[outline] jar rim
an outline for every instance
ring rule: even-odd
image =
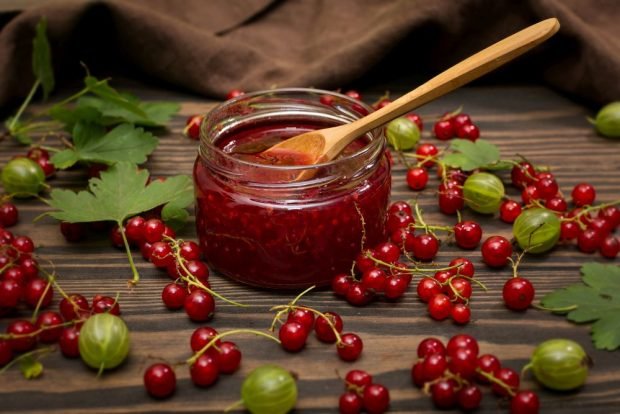
[[[222,102],[210,110],[203,118],[201,126],[201,138],[198,151],[200,156],[205,149],[216,152],[217,156],[241,166],[245,166],[253,168],[263,168],[271,171],[290,172],[301,172],[305,170],[311,170],[337,166],[365,156],[383,147],[385,139],[381,131],[381,127],[376,128],[368,133],[373,137],[368,144],[351,154],[325,162],[313,164],[301,165],[274,165],[257,163],[235,157],[217,147],[214,143],[206,140],[203,137],[207,135],[205,130],[207,122],[206,121],[210,113],[223,110],[243,100],[264,96],[276,94],[299,94],[326,95],[336,97],[361,107],[369,113],[375,111],[372,107],[361,101],[340,93],[327,90],[311,88],[289,87],[291,88],[279,88],[263,90],[247,93]],[[203,150],[203,144],[207,147]],[[364,116],[360,114],[360,118]]]

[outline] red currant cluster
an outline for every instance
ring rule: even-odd
[[[620,241],[613,233],[620,225],[620,209],[616,206],[620,201],[595,206],[596,190],[592,185],[585,183],[580,183],[574,186],[571,192],[571,200],[574,208],[569,210],[569,205],[560,190],[557,182],[552,173],[544,171],[538,173],[531,163],[524,161],[514,166],[511,172],[511,179],[514,186],[522,190],[521,195],[522,202],[526,206],[542,206],[557,213],[562,216],[560,240],[566,242],[576,240],[578,248],[584,253],[592,253],[598,250],[602,256],[611,259],[615,258],[620,250]],[[515,200],[505,200],[500,208],[500,218],[507,223],[513,223],[524,209]]]
[[[183,362],[188,365],[192,382],[198,387],[208,387],[214,384],[221,374],[232,374],[237,371],[241,363],[242,353],[235,343],[231,341],[222,341],[224,337],[235,334],[248,333],[263,336],[278,342],[274,337],[259,331],[239,329],[218,333],[213,327],[205,326],[196,329],[192,334],[190,340],[190,347],[194,355]],[[147,368],[143,377],[145,388],[150,395],[156,398],[165,398],[171,396],[176,388],[176,375],[173,368],[168,363],[156,363]]]
[[[12,203],[8,201],[0,202],[0,228],[5,228],[10,227],[14,225],[18,222],[19,218],[19,212],[16,206]]]
[[[281,323],[278,334],[282,347],[289,352],[297,352],[303,349],[312,330],[319,341],[326,343],[335,343],[338,356],[345,361],[354,361],[359,358],[363,349],[362,339],[355,333],[343,333],[343,319],[335,312],[321,312],[310,307],[297,305],[298,301],[310,288],[299,295],[287,305],[274,306],[272,310],[277,311],[270,328],[273,332],[277,323]],[[286,314],[286,321],[281,321]]]
[[[0,228],[0,315],[19,310],[20,301],[35,311],[32,321],[27,319],[16,319],[7,326],[5,335],[0,335],[0,367],[8,364],[15,355],[31,351],[39,344],[49,344],[58,342],[61,352],[68,357],[79,357],[78,343],[79,331],[84,321],[92,314],[108,312],[116,315],[120,315],[120,308],[115,298],[107,296],[95,295],[90,306],[88,300],[80,294],[66,294],[50,274],[41,269],[34,255],[34,244],[28,236],[15,236],[7,230]],[[46,310],[38,314],[39,310],[47,309],[52,302],[55,289],[63,296],[58,311]],[[45,273],[46,279],[39,276],[41,272]]]
[[[480,129],[472,122],[471,118],[468,114],[457,112],[446,113],[434,124],[433,131],[436,137],[441,140],[448,140],[456,137],[476,141],[480,135]]]
[[[345,377],[345,392],[339,397],[339,410],[340,414],[358,414],[364,411],[370,414],[381,414],[387,411],[389,407],[390,399],[389,390],[383,385],[377,383],[373,383],[373,379],[371,375],[365,371],[361,370],[350,370]]]
[[[490,385],[493,393],[502,398],[509,398],[511,402],[510,414],[537,414],[539,409],[539,398],[533,391],[519,389],[520,379],[518,372],[508,367],[501,367],[500,361],[496,356],[489,354],[479,355],[479,348],[477,340],[470,335],[461,334],[451,337],[446,346],[437,338],[426,338],[418,345],[417,354],[419,359],[413,366],[411,372],[413,383],[430,395],[435,405],[441,409],[451,409],[459,406],[464,412],[479,408],[483,395],[478,384]]]
[[[417,288],[417,292],[419,299],[427,304],[429,314],[433,319],[441,321],[450,317],[456,324],[465,324],[469,322],[471,318],[471,311],[469,304],[473,291],[472,286],[472,282],[476,283],[485,288],[482,284],[474,278],[475,269],[473,264],[470,260],[461,257],[452,260],[446,269],[437,271],[433,276],[424,276],[418,283]]]

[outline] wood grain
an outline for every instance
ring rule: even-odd
[[[475,290],[472,305],[473,322],[464,327],[430,320],[422,303],[417,300],[413,286],[403,299],[395,303],[379,300],[364,308],[354,308],[325,291],[315,292],[304,298],[303,304],[341,313],[347,331],[355,331],[364,339],[364,356],[353,365],[339,361],[334,347],[311,338],[304,352],[290,355],[271,342],[248,335],[232,338],[244,352],[241,372],[222,376],[215,385],[205,390],[192,386],[186,366],[177,367],[178,389],[173,398],[163,401],[151,400],[143,389],[142,376],[145,367],[157,360],[181,361],[190,356],[189,336],[197,326],[181,312],[166,311],[159,296],[169,278],[135,255],[143,281],[131,292],[125,286],[131,275],[123,252],[110,247],[105,237],[90,239],[77,245],[65,242],[54,219],[45,218],[33,224],[32,220],[47,208],[37,200],[19,202],[21,221],[12,231],[34,237],[40,257],[53,261],[63,289],[88,296],[119,293],[123,315],[132,332],[132,350],[127,363],[99,378],[79,360],[64,359],[58,352],[44,359],[44,377],[29,382],[14,368],[0,376],[0,412],[57,413],[220,412],[238,399],[241,382],[250,369],[267,362],[279,363],[298,374],[300,390],[296,413],[337,413],[337,400],[342,388],[340,377],[353,367],[368,370],[378,382],[389,387],[392,397],[391,412],[437,413],[429,397],[411,385],[410,372],[418,342],[429,335],[446,339],[461,331],[478,337],[482,352],[497,354],[505,365],[519,370],[526,362],[537,342],[563,336],[580,342],[595,361],[588,383],[576,393],[556,393],[542,389],[527,376],[523,386],[539,391],[543,413],[617,413],[620,402],[620,359],[618,353],[593,350],[587,326],[576,326],[559,317],[538,310],[516,313],[506,310],[501,301],[501,287],[510,274],[509,269],[493,270],[482,265],[479,250],[461,251],[447,243],[441,250],[436,263],[443,264],[460,255],[472,259],[477,268],[477,277],[487,285],[489,291]],[[599,201],[611,201],[620,195],[620,142],[596,137],[585,120],[587,110],[542,87],[473,87],[460,90],[420,109],[426,123],[423,141],[436,142],[429,134],[434,116],[462,105],[480,127],[483,137],[497,144],[506,158],[518,153],[537,163],[550,166],[566,194],[577,182],[588,181],[597,187]],[[187,115],[207,111],[214,103],[183,94],[132,85],[137,93],[148,98],[182,101],[181,113],[161,136],[161,144],[146,165],[156,177],[191,172],[197,144],[180,135]],[[212,287],[223,295],[252,306],[240,309],[218,301],[216,315],[210,324],[221,331],[234,328],[267,329],[271,321],[270,306],[288,302],[292,293],[264,291],[242,286],[212,274]],[[579,267],[588,260],[610,263],[597,255],[580,254],[574,246],[559,246],[550,254],[526,258],[520,272],[534,283],[538,296],[580,280]],[[436,176],[423,193],[415,193],[406,188],[404,166],[396,165],[393,172],[393,200],[417,198],[431,223],[454,224],[454,218],[441,215],[436,206]],[[83,171],[75,170],[60,173],[49,183],[56,187],[81,188],[87,180]],[[465,212],[464,217],[481,220],[486,235],[498,234],[510,236],[511,227],[499,221]],[[508,412],[507,406],[485,390],[481,413]],[[8,140],[0,142],[0,164],[25,150]],[[363,91],[369,103],[384,93],[379,87]],[[192,221],[178,236],[187,239],[196,239]],[[407,85],[391,90],[394,97],[411,87]],[[10,319],[2,318],[0,328],[4,330]],[[29,315],[25,308],[15,317]],[[517,197],[517,191],[509,188],[509,195]]]

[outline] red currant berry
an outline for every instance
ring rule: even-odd
[[[66,241],[71,242],[77,242],[83,240],[87,237],[87,233],[88,229],[84,223],[72,223],[61,221],[60,224],[60,231]]]
[[[418,114],[414,113],[409,113],[405,115],[405,118],[416,124],[420,132],[423,130],[423,123],[422,119]]]
[[[577,238],[577,242],[579,250],[585,253],[592,253],[599,249],[603,239],[599,231],[591,228],[588,228],[579,233]]]
[[[512,246],[508,240],[501,236],[492,236],[487,238],[483,244],[481,250],[483,261],[488,265],[492,267],[501,267],[506,265],[512,254]]]
[[[601,255],[606,258],[610,259],[614,259],[618,254],[620,250],[620,243],[617,238],[612,235],[608,235],[602,242],[599,248]]]
[[[332,289],[335,295],[342,297],[346,296],[347,293],[351,285],[351,277],[348,275],[343,273],[341,274],[337,274],[332,280]]]
[[[358,271],[362,273],[374,267],[375,267],[374,261],[371,259],[374,255],[374,251],[368,249],[364,251],[359,253],[356,257],[355,262],[355,266]]]
[[[293,310],[289,312],[287,318],[287,322],[296,322],[300,324],[304,327],[308,333],[313,329],[315,320],[314,313],[307,309],[298,308]]]
[[[516,219],[521,213],[522,209],[520,204],[513,200],[506,200],[501,203],[499,213],[500,219],[506,223],[513,223]]]
[[[471,316],[471,312],[470,307],[462,303],[455,303],[452,308],[450,316],[454,322],[461,325],[469,323]]]
[[[429,277],[423,277],[418,283],[417,290],[417,294],[421,301],[425,302],[429,302],[432,297],[440,293],[443,291],[442,287],[438,281],[433,278]]]
[[[345,95],[350,97],[351,98],[361,101],[362,99],[362,95],[356,90],[349,90],[345,92]]]
[[[0,280],[0,309],[12,309],[16,308],[22,296],[23,292],[23,288],[17,281],[9,279]]]
[[[200,139],[200,127],[202,123],[204,117],[201,115],[195,115],[188,117],[184,131],[183,130],[184,135],[191,139],[196,140]]]
[[[304,327],[304,326],[297,322],[287,322],[282,324],[279,330],[279,338],[284,349],[290,352],[298,352],[305,346],[308,335],[308,331]]]
[[[426,187],[429,178],[428,173],[426,169],[422,167],[415,167],[410,169],[409,169],[406,175],[406,180],[409,187],[413,190],[418,191],[422,190]]]
[[[480,388],[475,385],[466,385],[458,391],[457,397],[457,401],[458,405],[462,410],[467,411],[473,411],[479,407],[483,396]]]
[[[219,368],[216,360],[212,355],[205,353],[199,357],[196,361],[190,368],[190,374],[192,382],[196,385],[202,387],[207,387],[216,382],[219,377]]]
[[[339,410],[340,414],[358,414],[363,410],[363,405],[362,398],[354,392],[346,392],[341,395],[339,399]]]
[[[6,333],[15,336],[9,340],[11,348],[14,352],[25,352],[34,348],[36,344],[36,337],[34,334],[37,330],[34,324],[26,320],[15,320],[7,326]]]
[[[175,262],[174,254],[170,245],[167,242],[159,241],[153,243],[151,249],[150,261],[158,268],[165,268]]]
[[[448,140],[454,137],[455,133],[454,128],[452,124],[449,120],[440,120],[434,124],[433,131],[435,136],[440,140]]]
[[[512,398],[511,401],[510,414],[538,414],[540,406],[539,398],[535,392],[528,390],[518,391]]]
[[[376,292],[382,292],[385,290],[385,286],[387,282],[387,276],[384,271],[380,269],[375,267],[370,269],[363,273],[361,280],[361,283],[364,288],[373,290]],[[349,290],[352,291],[352,289]]]
[[[547,209],[562,213],[567,211],[568,206],[564,198],[557,196],[555,197],[550,198],[545,202],[545,206]]]
[[[126,221],[125,227],[125,233],[129,242],[133,243],[138,245],[144,242],[144,225],[146,221],[143,217],[139,216],[135,216]]]
[[[6,280],[11,280],[17,282],[21,286],[25,286],[27,283],[26,277],[24,273],[20,267],[10,267],[2,273],[2,277]]]
[[[0,339],[0,367],[3,367],[10,362],[13,358],[13,352],[10,345],[9,341],[7,340]]]
[[[109,313],[117,316],[121,313],[119,304],[116,299],[108,296],[104,296],[96,295],[92,301],[92,313]]]
[[[551,178],[538,178],[535,184],[539,197],[544,200],[548,200],[555,197],[558,192],[559,188],[557,183],[555,179]]]
[[[436,256],[439,249],[439,242],[433,235],[429,234],[422,234],[415,237],[413,244],[414,255],[416,259],[423,261],[430,261]]]
[[[63,328],[61,325],[63,324],[63,318],[59,313],[52,311],[46,311],[39,314],[35,324],[40,331],[38,337],[40,342],[45,343],[54,343],[60,338]]]
[[[371,384],[364,388],[363,397],[363,404],[364,408],[368,414],[382,414],[388,410],[390,402],[390,397],[388,389],[384,386],[380,384]]]
[[[449,283],[448,290],[448,294],[451,300],[456,303],[466,303],[472,295],[472,287],[470,282],[463,278],[457,277],[452,279]]]
[[[25,253],[32,253],[34,250],[34,244],[31,238],[27,236],[22,235],[16,237],[12,240],[11,244],[20,254]]]
[[[368,385],[372,384],[372,376],[368,372],[361,370],[354,369],[348,372],[345,377],[345,390],[350,391],[348,390],[362,389]]]
[[[411,215],[413,214],[411,206],[408,202],[400,200],[398,200],[391,204],[388,209],[388,214],[394,214],[398,212],[403,212],[406,214]]]
[[[162,220],[156,219],[148,219],[143,225],[143,232],[145,241],[146,241],[152,244],[161,241],[166,227]]]
[[[610,222],[614,231],[620,224],[620,208],[613,206],[608,206],[599,210],[598,217],[606,219]]]
[[[449,360],[448,367],[451,372],[459,375],[465,380],[472,381],[476,373],[477,361],[477,356],[471,353],[467,348],[460,347],[451,352]]]
[[[425,159],[429,159],[423,162],[422,166],[426,168],[432,167],[436,162],[432,159],[439,153],[438,149],[435,145],[431,144],[422,144],[416,149],[416,153],[419,161],[423,161]]]
[[[458,128],[457,133],[457,137],[467,139],[473,142],[475,142],[480,136],[480,132],[479,128],[475,125],[474,124],[470,124],[468,125],[464,125]]]
[[[581,230],[580,230],[579,226],[576,222],[572,221],[563,221],[561,224],[560,240],[565,241],[576,239],[579,235]]]
[[[407,289],[409,285],[410,281],[410,275],[395,275],[387,278],[387,282],[385,287],[384,294],[385,297],[390,300],[395,300],[403,296]]]
[[[520,378],[518,373],[514,370],[510,368],[505,367],[498,370],[495,376],[495,378],[502,382],[504,386],[497,383],[492,383],[492,391],[497,395],[502,397],[506,397],[510,395],[510,391],[515,392],[518,390],[520,382]]]
[[[420,358],[425,358],[433,354],[437,353],[445,355],[446,349],[442,341],[436,338],[432,337],[428,337],[423,340],[419,344],[417,348],[417,356]]]
[[[367,288],[365,284],[358,282],[352,282],[347,292],[346,297],[347,302],[355,306],[363,306],[367,304],[371,301],[374,296],[374,291]],[[369,271],[372,272],[372,270]]]
[[[425,378],[425,374],[423,366],[423,361],[417,361],[412,367],[411,371],[411,375],[412,381],[416,387],[420,388],[424,386],[426,380]]]
[[[453,126],[455,130],[457,130],[463,126],[467,125],[471,125],[472,123],[471,117],[467,114],[463,113],[458,113],[460,114],[455,115],[450,118],[449,119]]]
[[[215,303],[212,296],[203,290],[197,289],[190,293],[186,298],[184,304],[184,308],[186,313],[193,322],[203,322],[211,319],[215,310]]]
[[[457,349],[461,348],[465,348],[476,358],[479,352],[479,347],[478,343],[476,339],[470,335],[466,334],[458,334],[452,337],[451,337],[446,346],[447,355],[452,356]]]
[[[18,222],[19,217],[19,213],[17,208],[14,204],[9,202],[4,203],[0,204],[0,227],[10,227],[14,225]]]
[[[226,96],[226,100],[228,100],[241,96],[245,94],[245,92],[239,89],[233,89],[229,91]]]
[[[464,206],[464,201],[462,188],[458,187],[452,187],[444,190],[440,190],[438,194],[438,203],[440,211],[444,214],[448,215],[452,215],[457,213],[457,211],[462,210]]]
[[[333,312],[325,312],[324,316],[320,316],[316,318],[315,325],[315,333],[317,337],[320,341],[328,343],[332,343],[336,341],[336,336],[334,332],[334,327],[337,332],[342,332],[343,327],[343,323],[341,317],[337,313]],[[325,319],[328,318],[329,322]]]
[[[337,351],[340,358],[345,361],[354,361],[358,359],[363,349],[363,343],[360,337],[353,333],[346,333],[341,335],[341,341],[337,345]]]
[[[70,326],[72,327],[67,327],[62,330],[61,335],[59,339],[59,346],[62,353],[65,357],[72,358],[76,358],[80,356],[79,349],[79,342],[80,326]]]
[[[504,285],[502,294],[506,307],[512,310],[520,311],[528,308],[531,304],[534,298],[535,290],[532,284],[528,279],[520,277],[512,277]]]
[[[397,245],[391,242],[385,242],[378,245],[374,247],[374,257],[382,261],[389,263],[393,263],[397,261],[400,257],[400,250]]]
[[[500,362],[498,358],[491,354],[485,354],[478,357],[477,362],[477,369],[478,373],[475,380],[482,384],[489,384],[490,380],[481,373],[485,373],[491,375],[495,377],[497,373],[501,368]]]
[[[187,295],[187,290],[182,286],[176,283],[171,283],[166,285],[162,291],[162,300],[167,309],[174,310],[181,309],[184,305]]]
[[[529,185],[523,189],[521,195],[521,197],[523,204],[527,205],[531,204],[534,200],[537,200],[541,198],[535,185]]]
[[[450,261],[449,265],[452,269],[447,273],[450,275],[459,275],[468,277],[473,278],[475,273],[475,268],[473,263],[468,259],[463,257],[459,257]]]
[[[431,317],[436,320],[443,320],[449,317],[451,312],[452,305],[450,300],[448,296],[442,293],[434,296],[429,300],[428,305],[428,311]]]
[[[176,376],[174,371],[168,364],[156,363],[147,368],[144,374],[143,380],[144,382],[145,388],[150,395],[156,398],[166,398],[173,394],[176,388]]]
[[[437,408],[444,409],[448,409],[452,408],[456,405],[457,401],[456,384],[454,380],[448,379],[442,379],[434,383],[431,387],[431,395],[433,402]]]
[[[480,225],[474,221],[464,221],[457,223],[454,227],[454,234],[455,240],[458,246],[463,249],[473,249],[478,246],[482,236],[482,229]]]
[[[534,183],[536,175],[536,172],[532,164],[526,162],[522,162],[514,166],[511,172],[511,176],[512,184],[519,189],[523,189],[527,186]]]
[[[193,352],[197,352],[204,348],[210,342],[218,335],[218,332],[212,327],[205,326],[195,329],[190,338],[190,346]],[[214,344],[219,347],[222,341],[218,340]]]
[[[411,224],[414,224],[414,219],[411,214],[404,211],[396,211],[396,212],[388,214],[387,219],[386,227],[389,235],[398,229],[407,227]]]
[[[109,239],[112,245],[113,246],[120,249],[124,247],[124,243],[122,235],[120,229],[118,225],[114,225],[110,230],[109,235]]]
[[[580,183],[575,186],[572,191],[571,195],[574,206],[580,207],[588,205],[592,205],[596,197],[596,193],[595,189],[592,185],[585,183]]]
[[[25,286],[24,293],[24,300],[28,306],[34,309],[38,304],[41,309],[48,307],[52,300],[54,291],[52,286],[47,282],[40,278],[34,278]]]
[[[218,345],[218,351],[216,355],[216,359],[218,364],[219,372],[226,374],[231,374],[237,371],[240,365],[242,356],[241,352],[235,343],[229,341],[225,341]]]

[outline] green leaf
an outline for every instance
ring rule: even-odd
[[[541,300],[541,304],[546,308],[558,313],[566,314],[567,319],[576,323],[594,322],[591,329],[592,338],[595,345],[598,349],[614,350],[620,347],[620,266],[606,265],[598,263],[587,263],[581,267],[583,284],[572,285],[555,291],[548,294]]]
[[[65,106],[54,105],[54,106],[50,108],[48,112],[51,117],[61,122],[65,125],[65,131],[72,132],[76,124],[81,121],[96,124],[102,124],[102,114],[97,109],[89,107],[77,107],[74,109],[70,109]]]
[[[80,161],[102,163],[110,165],[115,163],[124,161],[137,164],[145,163],[147,156],[158,146],[158,140],[150,132],[146,132],[141,128],[136,128],[129,124],[122,124],[116,127],[106,134],[104,129],[101,125],[79,122],[75,126],[73,132],[73,139],[74,147],[57,153],[51,158],[51,162],[59,169],[65,169]]]
[[[132,102],[146,115],[142,116],[137,114],[120,105],[115,101],[105,100],[98,97],[89,96],[85,96],[79,99],[78,104],[78,108],[88,108],[98,111],[102,117],[101,123],[105,125],[112,125],[122,122],[126,122],[149,127],[158,127],[165,126],[181,107],[178,103],[170,102],[142,102],[132,95],[126,93],[121,95],[126,98],[129,102]]]
[[[41,362],[30,355],[28,355],[21,358],[19,362],[20,371],[22,372],[23,376],[27,379],[33,379],[37,378],[42,374],[43,370],[43,366]]]
[[[464,139],[453,139],[450,144],[451,153],[446,154],[443,158],[444,163],[452,167],[459,168],[465,171],[470,171],[481,168],[490,168],[499,165],[500,157],[500,151],[495,145],[486,140],[480,139],[474,142]]]
[[[56,219],[75,223],[80,222],[111,221],[121,223],[127,218],[132,216],[172,202],[176,205],[188,203],[182,207],[187,207],[193,200],[193,185],[190,177],[183,175],[170,177],[164,181],[155,180],[147,185],[149,174],[147,170],[140,170],[133,164],[126,162],[119,162],[106,171],[102,172],[101,177],[89,180],[89,189],[76,193],[70,190],[58,189],[51,190],[49,204],[55,211],[47,213]]]
[[[84,81],[85,84],[89,91],[106,101],[121,107],[128,111],[133,113],[141,117],[147,117],[146,113],[140,108],[136,100],[127,97],[127,96],[120,93],[115,89],[109,86],[107,80],[99,80],[96,78],[91,76],[87,76]]]
[[[51,61],[51,57],[50,46],[46,34],[46,21],[43,17],[38,23],[36,27],[36,35],[33,41],[33,53],[32,58],[33,72],[37,80],[39,80],[43,88],[44,95],[44,99],[47,99],[54,87],[55,81]]]

